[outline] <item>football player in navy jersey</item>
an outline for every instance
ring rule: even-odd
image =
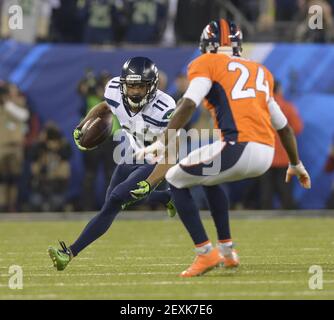
[[[75,142],[80,150],[89,151],[80,145],[81,129],[86,121],[97,116],[104,116],[110,113],[116,115],[129,140],[134,157],[139,150],[150,145],[156,137],[162,133],[167,126],[175,107],[175,100],[165,93],[157,89],[158,83],[158,71],[156,66],[150,59],[143,57],[135,57],[127,61],[123,66],[121,76],[111,79],[105,89],[105,100],[92,109],[76,128],[73,134]],[[60,242],[61,249],[49,247],[48,252],[57,270],[64,270],[73,257],[77,256],[81,251],[107,231],[122,208],[133,201],[129,192],[136,187],[137,183],[143,180],[152,172],[156,165],[153,159],[147,159],[140,163],[135,159],[132,163],[121,163],[116,167],[106,194],[105,203],[100,211],[87,225],[77,240],[67,248],[64,242]],[[154,191],[146,201],[160,203],[166,206],[169,216],[173,217],[176,213],[171,197],[170,191]]]

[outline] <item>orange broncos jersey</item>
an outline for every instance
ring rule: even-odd
[[[220,129],[222,133],[222,136],[225,141],[246,142],[257,142],[272,146],[275,146],[275,137],[268,105],[268,99],[273,96],[273,76],[265,67],[258,63],[237,57],[231,57],[224,54],[218,54],[206,53],[193,60],[188,68],[188,77],[190,81],[195,78],[200,77],[204,77],[209,78],[212,82],[212,87],[209,93],[205,98],[204,105],[210,112],[214,120],[215,128]]]

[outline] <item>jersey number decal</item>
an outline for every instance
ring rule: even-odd
[[[162,100],[158,100],[153,104],[153,108],[156,108],[160,110],[161,111],[162,111],[166,108],[168,108],[168,105],[161,101]]]
[[[245,86],[249,78],[250,74],[248,68],[244,65],[240,63],[236,62],[232,62],[228,64],[228,70],[234,72],[238,69],[241,71],[240,77],[239,77],[232,90],[231,95],[233,100],[247,98],[256,98],[256,91],[254,90],[265,92],[267,101],[269,98],[269,85],[268,81],[264,79],[264,72],[263,68],[259,67],[258,70],[256,80],[256,88],[249,88],[245,89]]]

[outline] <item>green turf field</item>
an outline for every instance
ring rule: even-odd
[[[190,239],[178,220],[148,221],[116,221],[108,233],[87,249],[62,272],[56,272],[46,252],[48,245],[57,245],[57,239],[64,240],[69,244],[73,241],[86,222],[0,222],[0,299],[153,299],[334,299],[334,232],[334,219],[301,219],[240,220],[232,219],[232,229],[242,265],[237,271],[216,269],[201,277],[186,279],[178,278],[178,274],[192,262],[194,256]],[[8,288],[8,270],[11,265],[22,265],[24,275],[23,290],[12,290]],[[309,290],[309,268],[313,265],[320,265],[323,270],[323,290]],[[213,241],[216,241],[212,223],[206,222]]]

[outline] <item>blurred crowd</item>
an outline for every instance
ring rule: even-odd
[[[243,28],[247,41],[293,41],[316,42],[333,42],[333,30],[334,0],[186,0],[37,0],[0,0],[1,20],[1,30],[0,34],[2,38],[13,38],[19,41],[34,43],[45,41],[67,43],[85,43],[101,45],[144,44],[158,43],[164,45],[173,45],[187,43],[197,43],[199,35],[208,21],[222,17],[237,21]],[[23,30],[12,30],[8,27],[9,11],[10,6],[18,4],[22,7],[24,25]],[[322,18],[322,29],[310,29],[310,19],[314,22]],[[315,5],[321,6],[322,12],[316,16],[314,12],[310,13],[309,8]]]
[[[39,118],[31,109],[25,96],[14,84],[0,82],[0,211],[7,212],[30,211],[64,211],[66,204],[67,185],[71,175],[70,160],[72,150],[70,145],[64,138],[57,125],[51,121],[41,125]]]

